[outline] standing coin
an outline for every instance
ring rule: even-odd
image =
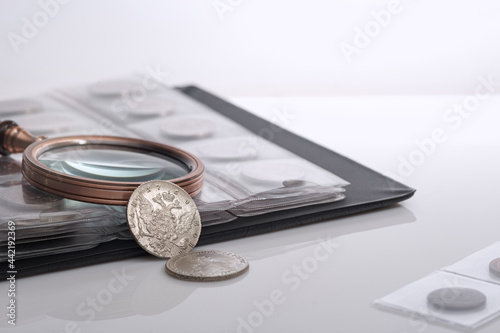
[[[444,310],[450,310],[454,311],[461,310],[472,310],[483,306],[486,302],[486,296],[481,292],[477,290],[469,288],[452,287],[446,288],[438,289],[430,293],[427,298],[429,304],[433,306],[435,309]]]
[[[151,254],[163,258],[169,258],[190,251],[196,244],[199,238],[201,230],[201,220],[196,205],[188,193],[178,186],[170,182],[162,180],[154,180],[142,184],[132,193],[127,206],[127,218],[130,229],[138,244],[145,250]]]
[[[198,251],[186,253],[172,258],[165,265],[168,274],[179,279],[193,281],[217,281],[229,279],[238,276],[247,270],[249,265],[246,259],[238,255],[223,251],[211,250],[205,251]]]
[[[499,277],[500,277],[500,258],[499,258],[492,260],[489,265],[490,272],[494,274]]]

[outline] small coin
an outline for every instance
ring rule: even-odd
[[[489,265],[490,272],[494,274],[499,277],[500,277],[500,258],[495,258],[497,259],[492,260]]]
[[[208,250],[206,251],[196,251],[187,253],[171,258],[165,265],[168,274],[176,278],[184,280],[204,282],[209,281],[219,281],[229,279],[238,276],[247,270],[249,265],[246,259],[236,254],[228,252],[216,250]]]
[[[459,310],[473,310],[482,307],[486,302],[486,296],[481,292],[475,289],[459,287],[451,287],[449,288],[444,288],[438,289],[430,293],[427,298],[429,304],[433,306],[435,309],[456,311]]]
[[[201,230],[201,219],[197,208],[190,195],[177,185],[164,180],[154,180],[142,184],[132,193],[127,206],[127,218],[131,232],[139,245],[150,254],[163,258],[169,258],[190,251],[197,244]]]
[[[163,134],[169,137],[179,139],[197,139],[207,137],[213,134],[215,127],[214,123],[210,121],[202,119],[194,118],[172,118],[167,120],[161,124],[161,130]]]

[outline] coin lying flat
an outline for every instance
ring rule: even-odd
[[[494,274],[499,277],[500,277],[500,258],[499,258],[492,260],[489,265],[490,272]]]
[[[481,292],[475,289],[458,287],[446,288],[438,289],[430,293],[427,298],[429,304],[433,306],[434,308],[442,310],[450,310],[454,311],[461,310],[473,310],[482,307],[486,302],[486,296]]]
[[[205,251],[196,251],[187,253],[171,258],[165,265],[168,274],[178,279],[203,282],[208,281],[219,281],[229,279],[238,276],[247,270],[249,266],[247,260],[239,255],[228,252],[215,250],[209,250]]]
[[[132,194],[127,205],[127,218],[131,232],[139,245],[150,254],[163,258],[169,258],[189,251],[197,244],[201,230],[201,220],[197,207],[188,193],[178,186],[170,182],[162,180],[155,180],[141,184]]]

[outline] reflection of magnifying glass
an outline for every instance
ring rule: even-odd
[[[93,203],[119,205],[126,205],[132,192],[143,182],[158,179],[168,180],[181,187],[192,196],[200,192],[203,184],[204,174],[204,167],[201,161],[195,156],[177,148],[145,140],[107,136],[73,136],[47,139],[43,136],[36,138],[12,121],[2,121],[0,125],[0,155],[23,152],[22,172],[27,181],[34,186],[49,193],[68,198]]]

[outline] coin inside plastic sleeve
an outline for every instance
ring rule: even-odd
[[[32,99],[22,98],[17,99],[0,100],[0,116],[6,116],[11,115],[24,114],[34,112],[42,109],[42,105],[37,101]]]
[[[265,160],[263,161],[258,161],[245,163],[241,168],[241,175],[248,180],[265,185],[272,184],[272,185],[281,184],[286,180],[297,180],[301,179],[305,176],[306,172],[302,167],[292,164],[280,161],[272,160]]]
[[[236,277],[248,270],[249,265],[246,259],[236,254],[228,252],[216,250],[208,250],[204,251],[195,251],[179,255],[168,260],[165,266],[168,274],[176,278],[189,281],[207,282],[210,281],[220,281]]]
[[[250,160],[257,157],[257,150],[247,138],[228,138],[226,139],[218,139],[207,142],[198,146],[198,154],[203,157],[218,161]]]
[[[486,296],[481,292],[472,288],[454,287],[444,288],[435,290],[428,294],[427,300],[429,305],[431,305],[434,309],[438,310],[461,311],[478,309],[484,306],[486,302]]]
[[[170,258],[190,251],[197,244],[201,231],[201,221],[199,212],[191,196],[180,187],[170,182],[162,180],[154,180],[142,184],[132,193],[127,206],[127,218],[130,230],[136,241],[144,250],[153,255],[162,258]]]
[[[91,94],[98,97],[116,97],[129,92],[138,84],[132,81],[126,80],[106,80],[104,81],[100,81],[90,85],[88,89]]]
[[[168,99],[157,97],[150,96],[140,101],[136,102],[134,106],[130,108],[129,113],[131,116],[138,117],[143,117],[164,116],[172,114],[174,111],[176,106],[174,102]]]
[[[491,273],[492,273],[498,277],[500,277],[500,258],[495,258],[497,259],[492,260],[489,265],[489,269]]]
[[[177,139],[195,139],[204,138],[210,136],[214,133],[215,129],[215,124],[209,120],[198,118],[187,118],[171,118],[163,122],[160,127],[163,134],[166,136]]]

